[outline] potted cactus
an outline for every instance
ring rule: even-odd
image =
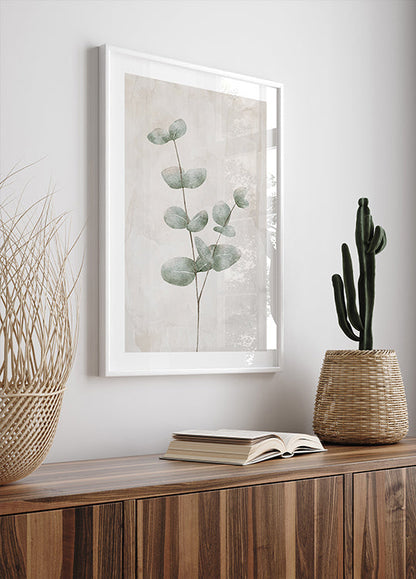
[[[331,350],[326,352],[320,376],[316,398],[313,427],[316,434],[324,441],[347,444],[384,444],[397,442],[406,435],[408,428],[407,404],[401,374],[395,350],[373,350],[372,322],[375,299],[375,271],[376,257],[386,246],[387,240],[385,230],[379,226],[374,226],[367,198],[360,198],[358,202],[355,236],[359,262],[358,295],[358,308],[351,254],[347,244],[341,244],[343,275],[335,274],[331,277],[339,325],[348,338],[358,343],[358,350]]]

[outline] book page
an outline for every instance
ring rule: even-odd
[[[273,437],[280,438],[279,433],[268,431],[222,429],[214,430],[186,430],[173,433],[174,438],[178,439],[185,438],[198,438],[220,439],[241,440],[246,442],[269,438]]]
[[[276,434],[283,440],[286,446],[287,446],[291,443],[298,441],[301,442],[306,441],[304,442],[309,442],[315,438],[315,436],[310,435],[301,433],[283,432],[277,432]]]
[[[284,443],[287,450],[290,454],[297,452],[307,452],[312,449],[317,450],[325,450],[322,446],[321,442],[317,436],[313,435],[298,433],[278,433]]]

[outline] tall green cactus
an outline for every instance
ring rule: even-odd
[[[358,281],[358,299],[359,309],[357,311],[352,262],[348,244],[342,243],[343,278],[338,274],[333,274],[332,279],[336,308],[340,327],[349,338],[359,343],[359,350],[369,350],[373,349],[372,323],[375,295],[375,255],[379,253],[385,248],[387,241],[386,234],[383,228],[379,226],[374,226],[367,198],[360,198],[358,202],[355,237],[359,260],[360,275]],[[359,334],[354,333],[354,328]]]

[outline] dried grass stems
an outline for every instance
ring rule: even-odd
[[[43,460],[51,445],[58,421],[63,393],[74,359],[78,339],[79,317],[79,304],[76,289],[82,265],[74,273],[70,258],[81,234],[72,242],[66,214],[54,216],[52,207],[53,193],[46,195],[25,209],[21,208],[21,199],[16,202],[11,197],[0,203],[0,484],[21,478],[36,468]],[[12,171],[0,181],[1,193],[12,177],[28,167]]]
[[[64,387],[72,366],[78,337],[78,299],[71,299],[80,274],[80,268],[74,276],[69,258],[79,238],[71,244],[69,240],[69,231],[66,227],[66,215],[52,216],[52,194],[48,194],[24,210],[20,210],[20,202],[16,204],[14,210],[10,210],[11,202],[0,204],[0,395],[37,395],[53,394]],[[7,183],[10,175],[0,182],[0,190]]]

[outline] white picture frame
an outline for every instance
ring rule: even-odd
[[[100,62],[100,375],[121,376],[261,372],[275,372],[281,368],[283,328],[282,301],[282,118],[283,88],[281,84],[105,45],[99,48]],[[175,223],[168,225],[166,204],[158,196],[177,195],[170,209],[177,212],[182,192],[194,200],[201,195],[204,183],[195,194],[184,187],[185,170],[176,156],[182,188],[176,192],[157,168],[161,156],[169,154],[174,162],[177,134],[200,163],[205,162],[211,169],[194,169],[215,176],[206,185],[203,198],[209,219],[205,249],[209,247],[207,270],[199,271],[196,238],[199,232],[179,231]],[[185,264],[193,262],[195,271],[192,283],[182,277],[172,282],[175,244],[183,243],[186,238],[191,244]],[[212,206],[234,209],[235,228],[231,223],[231,211],[223,223]],[[148,232],[143,233],[141,207],[145,213],[151,205],[154,210]],[[184,112],[192,129],[175,113],[176,109]],[[172,114],[159,134],[159,119],[167,119],[172,107]],[[227,259],[219,264],[219,245]],[[169,257],[165,271],[161,254]],[[190,288],[196,287],[193,307]],[[181,132],[169,132],[169,127],[179,127]],[[186,217],[189,228],[193,213]],[[207,115],[205,126],[198,121]]]

